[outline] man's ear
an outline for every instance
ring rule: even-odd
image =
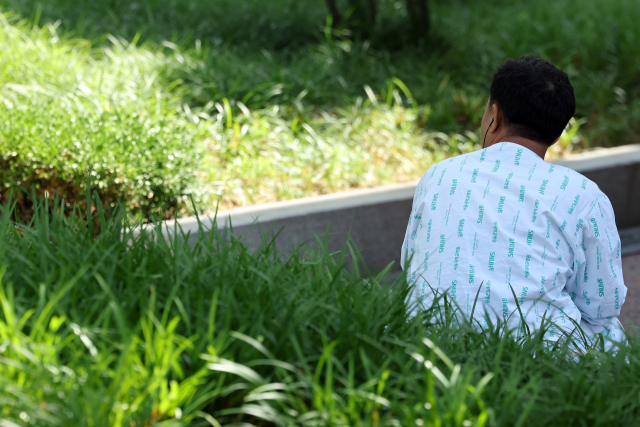
[[[502,129],[504,125],[504,116],[502,110],[496,101],[491,105],[491,112],[494,119],[494,123],[489,130],[490,133],[495,133]]]

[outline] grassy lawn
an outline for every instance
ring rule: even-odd
[[[188,194],[201,206],[225,208],[417,179],[432,162],[478,148],[478,128],[494,65],[522,53],[548,57],[568,72],[577,92],[578,110],[575,119],[553,155],[587,148],[635,142],[640,131],[640,81],[637,76],[640,58],[640,5],[630,0],[572,2],[568,0],[528,2],[482,1],[431,2],[433,26],[429,39],[416,43],[402,39],[405,10],[400,1],[380,1],[380,37],[370,41],[345,38],[326,29],[324,1],[141,0],[135,1],[0,0],[1,19],[0,86],[0,165],[1,197],[6,201],[11,190],[61,191],[69,203],[82,202],[89,166],[106,209],[123,199],[133,215],[172,217],[189,213]],[[20,195],[20,214],[28,218],[29,199]]]
[[[463,322],[453,323],[450,313],[434,321],[431,313],[407,319],[406,278],[398,277],[395,288],[383,284],[385,277],[343,268],[349,249],[337,253],[298,251],[285,258],[267,242],[253,254],[237,241],[201,234],[192,247],[179,236],[159,240],[147,233],[135,237],[118,208],[110,219],[97,212],[102,232],[95,238],[91,223],[75,215],[65,215],[60,204],[38,205],[30,226],[17,226],[10,221],[12,210],[5,205],[0,216],[0,424],[4,426],[319,426],[626,426],[635,425],[640,414],[640,343],[634,335],[617,355],[598,352],[597,345],[578,357],[564,344],[547,350],[537,335],[519,337],[496,326],[481,335]]]

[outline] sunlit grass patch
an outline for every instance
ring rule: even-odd
[[[361,98],[355,106],[328,111],[298,111],[278,112],[276,108],[254,112],[242,107],[246,112],[227,121],[231,110],[225,110],[217,127],[212,127],[212,135],[207,141],[203,182],[212,185],[211,194],[221,194],[222,207],[294,198],[385,184],[414,181],[433,163],[447,157],[472,151],[480,147],[478,138],[474,133],[447,135],[442,133],[426,132],[418,124],[429,112],[422,109],[398,105],[363,106]]]

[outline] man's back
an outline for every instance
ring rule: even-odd
[[[510,285],[517,296],[522,312],[530,326],[539,327],[543,317],[554,322],[547,336],[552,340],[560,337],[559,327],[570,334],[575,328],[570,318],[592,333],[604,332],[616,341],[625,337],[616,319],[626,295],[620,260],[620,243],[610,202],[595,184],[573,170],[550,164],[528,149],[514,143],[502,142],[480,151],[443,161],[431,167],[418,185],[402,251],[403,265],[410,259],[407,272],[415,287],[414,296],[430,307],[434,291],[446,292],[459,308],[459,314],[469,317],[480,287],[474,319],[486,326],[486,312],[494,322],[499,318],[507,320],[510,327],[517,327],[520,319]]]

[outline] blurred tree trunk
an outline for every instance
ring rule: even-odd
[[[428,34],[430,27],[430,14],[428,6],[428,0],[417,0],[419,4],[420,16],[420,25],[421,33],[424,35]]]
[[[347,26],[357,30],[363,31],[368,36],[372,36],[376,25],[377,17],[377,7],[376,0],[349,0],[350,8],[351,12],[347,19]],[[411,31],[415,37],[420,38],[429,34],[430,27],[430,13],[428,5],[428,0],[406,0],[406,4],[408,15],[411,25]],[[326,0],[327,5],[332,18],[332,24],[334,28],[343,23],[343,18],[337,4],[337,0]]]
[[[374,26],[377,18],[377,9],[376,0],[367,0],[366,6],[363,6],[359,0],[350,0],[349,2],[354,11],[352,16],[357,18],[359,15],[361,20],[365,15],[364,21],[368,23],[371,28]],[[333,25],[335,27],[342,23],[342,16],[338,8],[336,0],[326,0],[329,11],[332,17]],[[366,7],[369,11],[363,11]]]
[[[332,23],[333,27],[334,27],[338,26],[341,22],[342,19],[336,3],[336,0],[326,0],[330,13],[332,17]],[[375,0],[370,0],[373,1]]]
[[[377,0],[368,0],[369,10],[372,27],[375,25],[377,16],[376,2],[375,1]]]
[[[408,14],[412,24],[413,30],[417,36],[423,36],[427,35],[430,29],[430,14],[428,4],[428,0],[406,0]]]

